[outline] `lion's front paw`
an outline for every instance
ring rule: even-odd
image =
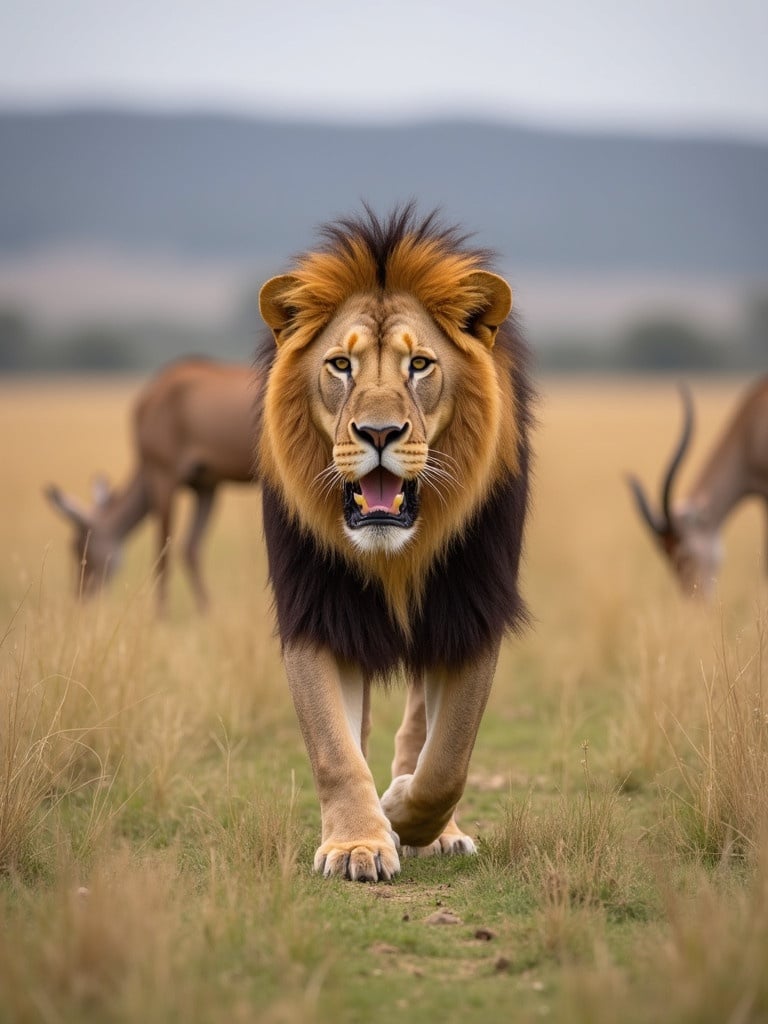
[[[471,837],[461,831],[453,818],[438,838],[432,843],[426,846],[402,846],[402,856],[415,857],[450,855],[474,855],[477,851],[476,846]]]
[[[412,794],[412,783],[414,776],[410,774],[404,774],[396,777],[382,796],[380,801],[382,810],[390,822],[392,827],[399,835],[404,845],[411,847],[427,847],[439,841],[450,820],[452,807],[448,808],[437,806],[431,801],[416,802]]]
[[[355,881],[367,882],[390,881],[400,870],[400,862],[394,840],[388,837],[385,841],[363,840],[351,842],[340,842],[332,839],[325,842],[317,849],[314,860],[314,869],[327,878],[336,876]]]
[[[389,783],[389,789],[381,796],[381,808],[392,823],[392,828],[396,827],[393,822],[407,820],[412,814],[409,792],[414,775],[399,775]]]

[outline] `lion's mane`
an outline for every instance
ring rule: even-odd
[[[457,345],[470,349],[462,328],[477,314],[477,297],[458,283],[490,263],[488,251],[469,248],[458,229],[440,227],[434,213],[419,221],[411,204],[382,221],[366,208],[366,215],[325,226],[319,248],[298,258],[293,274],[296,280],[294,329],[282,362],[293,366],[281,377],[275,370],[277,351],[272,333],[265,332],[257,347],[257,366],[268,373],[267,389],[280,387],[279,415],[265,413],[264,391],[260,396],[258,466],[263,483],[263,520],[279,633],[282,643],[302,641],[329,648],[336,656],[360,665],[368,678],[385,680],[401,669],[413,674],[435,666],[457,667],[482,653],[508,631],[519,631],[527,615],[517,585],[527,503],[530,455],[531,389],[527,373],[528,351],[513,317],[500,326],[492,352],[495,378],[467,380],[445,443],[470,466],[471,445],[493,443],[498,450],[491,479],[477,481],[468,469],[460,483],[472,497],[462,522],[451,523],[436,497],[421,503],[424,524],[403,555],[377,560],[332,543],[332,527],[339,510],[317,509],[316,524],[298,519],[274,459],[276,445],[296,470],[291,488],[300,487],[310,509],[317,498],[309,484],[328,462],[329,452],[310,421],[296,368],[302,352],[349,296],[370,290],[412,293]],[[489,387],[497,391],[501,410],[497,436],[487,439],[472,400]]]

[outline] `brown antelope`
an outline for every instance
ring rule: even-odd
[[[685,500],[671,504],[671,495],[676,474],[688,448],[693,428],[693,405],[690,393],[683,385],[680,389],[684,408],[684,419],[681,437],[668,466],[662,486],[661,515],[653,513],[641,485],[632,475],[628,479],[641,515],[653,533],[685,592],[710,597],[722,558],[720,526],[733,508],[744,498],[754,495],[763,498],[768,509],[768,377],[764,377],[748,392],[737,408],[731,421],[715,445]]]
[[[209,522],[217,486],[224,481],[253,483],[253,404],[255,384],[254,371],[247,367],[220,364],[200,358],[183,360],[166,367],[146,385],[136,401],[133,414],[137,467],[124,487],[113,492],[102,478],[95,482],[92,507],[87,508],[52,484],[45,491],[47,498],[74,526],[73,549],[77,563],[77,592],[83,595],[93,595],[108,581],[120,563],[123,539],[148,515],[158,522],[157,594],[160,607],[165,604],[169,539],[171,535],[175,495],[180,488],[188,487],[195,493],[196,505],[184,548],[185,562],[199,609],[205,610],[208,600],[199,565],[200,545]]]

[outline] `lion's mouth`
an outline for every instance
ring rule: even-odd
[[[353,529],[371,525],[383,525],[410,528],[415,521],[418,509],[418,494],[416,480],[404,480],[381,466],[356,481],[344,484],[343,509],[347,525]]]

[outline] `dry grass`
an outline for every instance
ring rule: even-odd
[[[70,679],[64,680],[63,693],[51,700],[45,680],[31,687],[27,683],[25,665],[26,650],[23,645],[3,657],[0,681],[0,844],[0,875],[33,868],[33,841],[54,809],[62,792],[71,792],[69,778],[83,740],[84,728],[65,728],[62,721],[71,683]],[[7,643],[12,623],[0,644],[0,654]]]
[[[599,937],[591,967],[565,968],[562,994],[569,1020],[603,1024],[619,1020],[640,1024],[649,1020],[672,1021],[684,1024],[715,1024],[765,1021],[768,1017],[768,974],[764,968],[768,960],[768,845],[762,842],[757,868],[746,882],[727,874],[696,872],[684,888],[674,889],[668,880],[659,883],[665,899],[665,923],[638,939],[633,946],[631,964],[620,966]]]
[[[536,629],[504,649],[487,716],[479,738],[461,819],[483,835],[476,861],[408,862],[395,886],[364,887],[320,882],[309,873],[319,820],[305,756],[283,679],[269,611],[256,491],[245,489],[225,494],[204,559],[215,606],[207,619],[196,617],[185,579],[173,572],[170,618],[157,622],[152,599],[152,531],[139,530],[113,591],[87,608],[73,602],[66,528],[43,503],[40,487],[51,479],[85,495],[92,471],[106,469],[119,480],[130,468],[127,417],[133,386],[110,382],[0,385],[0,432],[14,441],[5,451],[6,514],[0,521],[0,984],[0,1021],[287,1021],[390,1019],[393,991],[411,1012],[461,1021],[490,1018],[611,1020],[744,1021],[766,1019],[768,727],[764,682],[767,612],[759,510],[743,508],[725,530],[726,564],[716,605],[708,610],[683,601],[634,517],[622,476],[629,468],[654,485],[678,424],[677,396],[670,382],[547,382],[539,412],[535,501],[524,576]],[[697,385],[700,430],[688,478],[739,390],[736,383]],[[384,786],[401,698],[377,694],[370,761]],[[438,904],[456,912],[463,924],[438,929],[423,924]],[[480,943],[474,930],[487,924],[494,938]]]
[[[764,617],[757,623],[755,634],[731,647],[723,637],[717,662],[709,668],[702,665],[697,705],[704,720],[702,724],[691,720],[691,716],[677,717],[668,738],[674,753],[679,780],[675,819],[681,840],[687,847],[716,861],[731,857],[752,859],[759,852],[761,838],[768,834],[768,701],[763,680],[768,667],[765,634],[768,618]]]

